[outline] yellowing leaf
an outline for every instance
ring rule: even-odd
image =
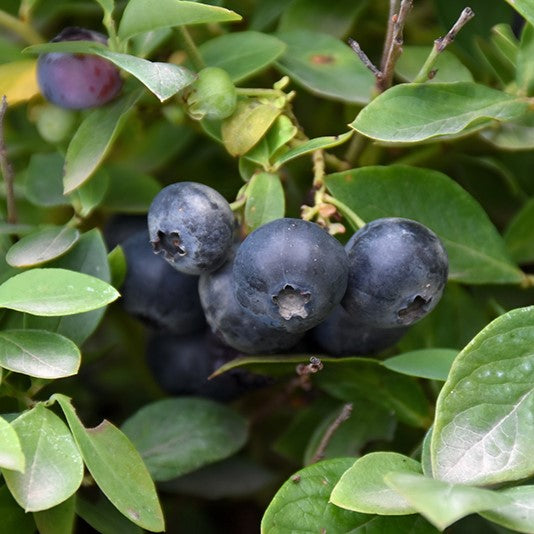
[[[5,95],[9,105],[13,105],[22,102],[26,101],[40,93],[37,82],[36,71],[36,60],[23,60],[0,65],[0,95]]]

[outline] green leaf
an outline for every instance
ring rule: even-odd
[[[385,142],[412,143],[442,136],[453,136],[461,133],[469,126],[484,127],[492,120],[505,121],[516,119],[526,112],[528,104],[521,99],[485,86],[468,82],[420,84],[403,84],[392,87],[380,95],[361,111],[350,126],[365,136]]]
[[[354,456],[359,456],[361,450],[366,444],[379,440],[392,440],[396,425],[394,414],[390,411],[371,402],[360,401],[353,409],[350,417],[339,426],[328,442],[321,459]],[[303,464],[307,465],[311,463],[325,434],[340,414],[340,406],[333,411],[316,427],[306,448]]]
[[[102,207],[115,213],[146,213],[153,199],[160,190],[161,186],[157,180],[148,174],[124,167],[113,165],[105,168],[110,178],[108,187],[102,203]]]
[[[428,402],[419,384],[410,378],[391,371],[385,368],[376,360],[353,357],[329,361],[321,360],[324,366],[321,372],[314,377],[314,382],[321,388],[336,398],[357,404],[363,399],[374,402],[389,410],[394,410],[400,420],[410,425],[423,428],[429,425],[429,407]]]
[[[432,443],[432,464],[435,477],[453,483],[485,485],[526,478],[534,473],[534,428],[531,423],[534,406],[534,388],[532,378],[534,371],[534,356],[532,349],[534,338],[534,306],[510,311],[492,322],[474,338],[456,358],[448,378],[438,397]]]
[[[96,170],[106,155],[124,123],[128,114],[140,96],[139,90],[124,96],[107,105],[91,111],[85,118],[72,138],[66,153],[65,164],[65,174],[63,179],[65,195],[70,193],[78,188],[88,180]]]
[[[341,200],[367,222],[382,217],[403,217],[417,220],[436,232],[443,242],[449,255],[449,278],[471,284],[494,283],[520,283],[524,276],[508,257],[503,241],[488,217],[477,202],[456,183],[443,174],[432,170],[396,165],[385,167],[364,167],[330,175],[326,179],[327,186],[335,197]]]
[[[116,246],[108,255],[108,261],[111,273],[111,283],[114,287],[119,288],[121,287],[124,281],[126,275],[127,269],[127,264],[125,255],[123,250],[120,246]]]
[[[534,26],[534,6],[531,0],[506,0],[509,4],[529,22],[529,24]]]
[[[82,235],[76,245],[66,254],[53,262],[53,266],[83,273],[100,279],[107,283],[111,281],[110,269],[108,264],[106,246],[98,229],[93,229]],[[107,308],[102,308],[84,313],[57,317],[47,317],[25,316],[25,328],[48,329],[71,339],[80,346],[90,334],[94,332]]]
[[[223,121],[221,129],[223,143],[225,147],[232,156],[239,156],[248,152],[266,133],[276,119],[280,115],[281,110],[273,105],[266,103],[262,103],[257,100],[246,99],[238,102],[235,112],[228,118]]]
[[[432,437],[433,427],[430,427],[426,433],[422,443],[421,450],[421,462],[423,474],[429,478],[433,478],[432,464],[431,455],[431,441]]]
[[[329,502],[330,492],[340,477],[354,462],[354,458],[338,458],[314,464],[299,471],[287,480],[278,491],[266,510],[261,523],[261,534],[287,534],[291,532],[313,533],[324,532],[357,532],[357,527],[364,524],[369,520],[369,516],[355,513],[340,509]]]
[[[473,78],[472,74],[454,54],[444,49],[438,56],[433,68],[437,70],[435,76],[426,83],[456,82],[472,82]],[[403,51],[398,61],[395,66],[395,73],[404,81],[410,82],[415,79],[426,59],[432,50],[433,46],[403,46]]]
[[[411,376],[419,377],[434,380],[446,381],[451,366],[459,351],[451,349],[436,349],[424,349],[408,352],[386,359],[383,363],[385,367],[393,371]]]
[[[100,168],[92,175],[91,179],[87,181],[80,187],[71,193],[69,197],[76,214],[82,218],[86,218],[99,206],[103,199],[108,187],[109,179],[106,169]]]
[[[404,455],[392,452],[374,452],[366,455],[356,461],[343,475],[332,491],[330,499],[332,503],[342,508],[362,513],[386,515],[405,515],[415,513],[411,505],[394,491],[388,488],[384,480],[385,475],[392,472],[413,473],[422,473],[420,463]]]
[[[270,221],[283,217],[285,212],[285,201],[284,192],[279,175],[263,172],[253,176],[248,185],[246,190],[245,221],[249,229],[253,230]]]
[[[334,37],[326,34],[301,30],[281,33],[276,36],[287,44],[288,48],[284,54],[276,63],[277,67],[294,81],[312,93],[324,97],[351,103],[365,104],[370,101],[372,92],[375,82],[374,76],[369,72],[349,47]]]
[[[50,268],[48,269],[33,269],[16,275],[0,285],[0,306],[19,311],[36,315],[53,316],[73,314],[91,310],[104,306],[114,301],[120,294],[110,285],[92,276],[64,269]]]
[[[77,346],[70,340],[58,334],[44,330],[35,330],[26,329],[22,330],[6,330],[0,331],[0,366],[6,369],[39,378],[52,379],[71,376],[77,373],[81,362],[81,355]]]
[[[296,30],[310,30],[329,34],[333,36],[341,39],[346,36],[352,27],[356,19],[366,8],[368,4],[368,0],[357,2],[350,0],[338,0],[332,3],[324,2],[324,0],[294,0],[283,10],[278,29],[281,33]]]
[[[245,420],[231,409],[207,399],[187,398],[172,398],[158,401],[144,407],[126,421],[123,426],[123,430],[139,451],[155,480],[167,480],[194,470],[232,455],[243,446],[247,438],[247,425]]]
[[[459,519],[475,512],[492,509],[507,503],[508,499],[500,493],[484,489],[462,485],[456,485],[433,479],[417,474],[393,472],[385,475],[385,481],[387,485],[403,497],[420,513],[439,529],[443,530]]]
[[[63,184],[62,179],[63,175],[64,157],[58,152],[38,154],[31,154],[26,174],[25,193],[29,201],[38,206],[43,206],[47,207],[68,205],[70,203],[68,198],[63,195]]]
[[[512,502],[502,506],[497,506],[489,510],[482,512],[481,515],[487,519],[512,530],[525,533],[534,534],[534,486],[530,485],[514,487],[499,491],[499,494],[507,497]]]
[[[96,427],[88,429],[83,426],[68,398],[60,394],[54,394],[51,398],[59,403],[64,413],[86,465],[98,486],[119,511],[137,525],[150,531],[159,532],[164,530],[164,520],[154,485],[140,455],[127,437],[116,427],[106,420]]]
[[[262,71],[272,64],[286,49],[286,45],[274,36],[254,31],[242,31],[244,32],[227,33],[205,42],[198,48],[206,65],[222,68],[228,73],[234,83],[240,82]]]
[[[526,263],[534,261],[534,241],[532,238],[532,229],[534,226],[534,198],[530,199],[516,215],[509,224],[504,235],[505,241],[509,252],[513,259],[519,263]]]
[[[496,147],[506,150],[530,150],[534,148],[534,111],[529,110],[517,119],[506,123],[496,123],[480,132],[481,137]]]
[[[34,534],[36,528],[31,514],[26,514],[13,498],[7,486],[3,485],[0,489],[0,516],[2,519],[2,529],[7,533],[15,532],[18,534]]]
[[[19,436],[26,461],[26,468],[23,474],[2,468],[2,473],[9,489],[20,506],[27,511],[40,511],[53,507],[69,498],[80,486],[83,476],[83,461],[68,429],[60,418],[41,404],[37,404],[33,409],[24,413],[12,422],[12,426]]]
[[[526,96],[533,96],[534,92],[534,65],[532,59],[534,52],[534,26],[531,24],[527,24],[522,31],[520,46],[517,59],[517,79],[516,79],[518,86]]]
[[[501,23],[496,25],[492,28],[491,41],[495,48],[504,60],[508,61],[511,66],[512,66],[515,71],[517,67],[517,59],[519,48],[519,43],[510,25],[505,23]]]
[[[24,472],[25,468],[25,458],[21,448],[20,440],[16,432],[13,428],[11,424],[6,421],[3,417],[0,417],[0,467],[15,471]]]
[[[298,131],[297,127],[293,123],[290,118],[285,115],[280,115],[276,120],[266,135],[265,140],[269,149],[269,158],[275,158],[277,153],[288,143],[295,137]]]
[[[125,9],[119,27],[118,34],[121,39],[127,39],[137,34],[161,28],[184,25],[227,22],[241,20],[241,16],[230,10],[219,7],[188,1],[164,0],[130,0]]]
[[[111,14],[114,9],[114,0],[96,0],[98,3],[102,8],[105,13],[110,14]]]
[[[75,506],[76,500],[74,495],[65,501],[49,509],[34,513],[33,515],[39,534],[72,534],[76,517],[75,514]]]
[[[77,229],[65,226],[63,227],[52,227],[43,229],[23,237],[9,249],[6,255],[6,262],[13,267],[30,267],[47,262],[60,256],[72,248],[78,240],[80,235]]]
[[[144,531],[119,512],[110,501],[100,494],[95,502],[84,499],[81,495],[76,498],[76,513],[96,531],[102,534],[143,534]]]
[[[303,143],[298,146],[283,153],[273,164],[277,168],[294,159],[313,152],[316,150],[331,148],[343,144],[353,135],[350,131],[343,134],[332,136],[327,136],[311,139]]]

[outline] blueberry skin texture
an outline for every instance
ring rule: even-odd
[[[216,346],[210,336],[202,333],[192,335],[180,336],[169,334],[160,334],[150,338],[147,347],[147,364],[155,380],[164,392],[172,395],[183,396],[191,395],[199,396],[222,402],[233,400],[250,390],[267,384],[267,380],[260,376],[253,375],[242,370],[236,369],[223,374],[210,380],[207,379],[214,371],[233,358],[236,354],[220,347]]]
[[[219,269],[212,273],[201,275],[199,283],[199,293],[202,306],[208,323],[213,333],[225,343],[240,352],[249,354],[274,353],[288,350],[296,344],[303,336],[272,328],[239,304],[234,294],[233,277],[233,259],[228,261]]]
[[[138,318],[152,328],[182,334],[192,333],[205,328],[205,320],[198,293],[198,277],[178,272],[160,257],[154,254],[150,244],[147,229],[132,235],[121,244],[127,261],[127,271],[121,291],[122,296],[121,302],[125,310],[130,314]]]
[[[298,333],[308,330],[320,323],[340,301],[346,289],[348,273],[348,259],[342,245],[318,225],[300,219],[282,218],[268,223],[255,230],[243,241],[237,252],[233,270],[235,295],[239,303],[272,327]]]
[[[383,351],[395,345],[404,335],[410,327],[400,327],[384,329],[372,327],[358,322],[339,304],[325,320],[311,331],[312,338],[319,347],[330,355],[335,357],[360,355],[372,355]]]
[[[401,218],[383,218],[370,222],[353,235],[346,245],[350,268],[348,285],[342,304],[356,321],[378,328],[389,328],[411,325],[426,316],[438,303],[442,295],[447,280],[448,270],[448,259],[446,251],[438,236],[425,226],[415,221]]]
[[[188,274],[200,274],[213,271],[222,265],[230,252],[233,242],[234,216],[227,201],[216,191],[209,186],[192,182],[178,182],[162,189],[153,200],[148,213],[148,225],[151,242],[155,253],[162,255],[175,269]]]
[[[122,80],[118,69],[110,62],[96,55],[64,53],[46,53],[39,56],[37,64],[37,80],[43,96],[49,101],[62,108],[75,109],[81,109],[102,106],[117,96],[122,87]],[[68,27],[56,36],[51,42],[88,40],[106,44],[107,40],[105,36],[97,32],[80,28]]]

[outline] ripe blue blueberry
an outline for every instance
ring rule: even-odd
[[[44,97],[61,108],[80,109],[101,106],[116,97],[122,86],[122,80],[118,69],[110,62],[96,55],[53,52],[40,55],[37,64],[37,77],[39,86]],[[106,44],[108,38],[97,32],[75,27],[67,27],[50,42],[73,41],[86,40]]]
[[[177,270],[190,274],[199,274],[213,271],[222,265],[230,252],[233,241],[234,218],[228,202],[215,190],[205,185],[191,182],[179,182],[163,188],[155,197],[148,212],[148,225],[151,242],[155,253],[160,254]]]
[[[272,326],[292,332],[303,332],[320,323],[340,301],[346,289],[348,270],[348,260],[342,245],[318,225],[301,219],[282,218],[268,223],[255,230],[243,241],[237,252],[234,265],[234,291],[240,304]]]
[[[152,327],[180,334],[191,333],[204,328],[205,322],[198,293],[198,277],[178,272],[160,257],[154,254],[151,247],[147,231],[143,230],[134,234],[124,241],[122,246],[127,262],[127,271],[121,291],[122,297],[121,301],[125,310],[132,315],[139,318]]]
[[[196,395],[220,401],[230,401],[250,390],[266,384],[267,380],[263,377],[238,369],[233,370],[208,380],[209,376],[226,362],[234,358],[236,354],[226,348],[218,346],[210,336],[202,333],[190,335],[180,336],[169,334],[159,334],[150,338],[147,347],[147,363],[156,381],[164,392],[173,395]]]
[[[378,353],[396,344],[407,331],[409,327],[383,328],[375,328],[357,321],[339,304],[325,320],[311,331],[312,337],[320,348],[332,356],[368,355]]]
[[[425,226],[415,221],[401,218],[383,218],[370,222],[353,235],[347,244],[346,249],[349,260],[349,279],[346,293],[341,303],[356,321],[378,328],[391,328],[399,326],[408,326],[423,318],[436,306],[441,297],[447,280],[448,270],[448,259],[446,251],[438,236]]]
[[[300,339],[302,335],[290,333],[284,330],[272,328],[255,315],[239,304],[234,294],[233,277],[233,259],[213,273],[201,275],[199,283],[199,292],[206,319],[213,333],[223,340],[226,344],[240,352],[252,354],[269,353],[284,351],[294,346]]]

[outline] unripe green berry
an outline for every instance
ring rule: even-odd
[[[63,141],[70,133],[74,125],[76,115],[73,111],[61,108],[51,104],[42,105],[37,111],[36,116],[36,127],[39,133],[44,140],[53,144]]]

